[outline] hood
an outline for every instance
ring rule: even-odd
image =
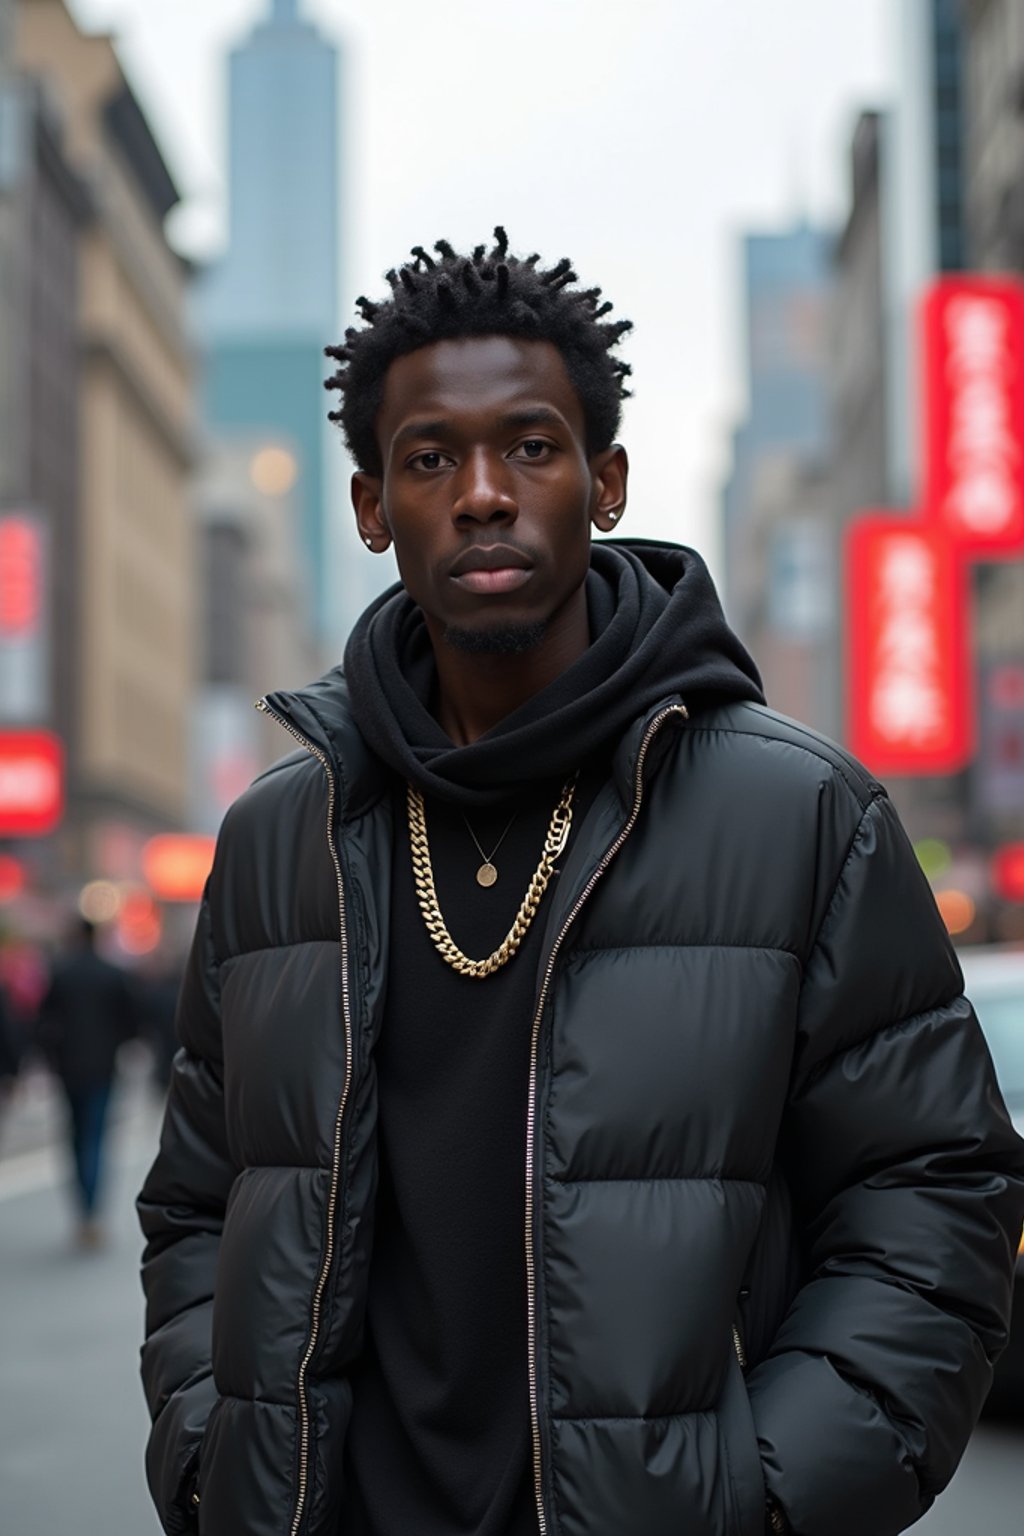
[[[611,754],[632,726],[665,701],[680,697],[692,716],[714,705],[737,700],[764,701],[758,672],[750,656],[728,626],[707,568],[697,553],[685,547],[652,541],[631,540],[594,543],[586,589],[592,643],[585,653],[548,686],[469,746],[454,745],[428,708],[435,676],[432,650],[422,614],[399,583],[383,594],[360,618],[346,647],[344,671],[354,721],[370,750],[399,775],[441,799],[470,810],[513,798],[525,783],[565,778],[597,757]]]

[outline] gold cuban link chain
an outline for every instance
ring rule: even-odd
[[[474,960],[465,955],[454,942],[444,921],[435,889],[422,793],[411,784],[407,784],[407,806],[414,877],[419,905],[431,940],[443,959],[460,974],[479,979],[489,976],[506,964],[518,950],[534,918],[554,871],[555,863],[566,847],[571,828],[576,778],[576,774],[566,784],[551,819],[540,860],[512,926],[502,943],[484,960]]]

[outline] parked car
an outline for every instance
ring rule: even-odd
[[[1018,1132],[1024,1135],[1024,950],[980,947],[963,949],[959,955],[965,978],[965,990],[975,1007],[991,1053],[1000,1086]],[[997,1368],[990,1404],[999,1409],[1013,1409],[1024,1412],[1024,1240],[1017,1255],[1014,1290],[1014,1309],[1010,1343]]]

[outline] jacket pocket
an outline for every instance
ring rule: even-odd
[[[764,1536],[766,1521],[766,1490],[752,1413],[740,1361],[744,1343],[738,1329],[734,1327],[725,1381],[717,1410],[723,1454],[728,1469],[733,1508],[729,1536]]]

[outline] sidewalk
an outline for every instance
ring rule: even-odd
[[[158,1536],[159,1528],[144,1484],[143,1457],[148,1421],[138,1373],[138,1351],[142,1333],[142,1297],[138,1271],[142,1242],[132,1203],[156,1148],[161,1109],[142,1074],[129,1068],[117,1089],[108,1147],[107,1246],[94,1254],[75,1251],[67,1158],[58,1137],[62,1109],[55,1083],[43,1074],[31,1074],[5,1116],[0,1154],[0,1479],[4,1499],[0,1527],[5,1536]]]

